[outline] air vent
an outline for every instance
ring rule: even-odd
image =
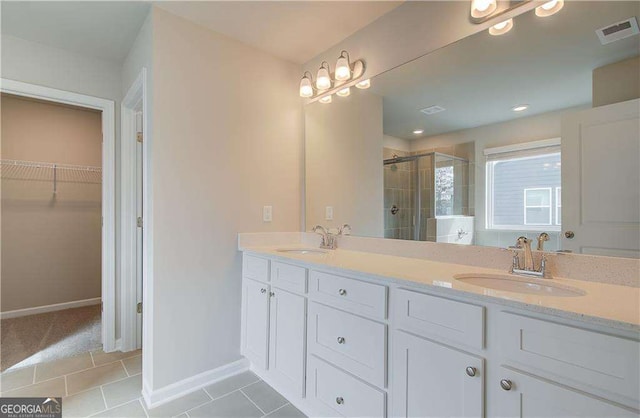
[[[445,111],[446,109],[440,106],[435,105],[420,110],[420,112],[424,113],[427,115],[431,115]]]
[[[600,40],[603,45],[611,43],[640,33],[637,21],[635,17],[633,17],[624,21],[618,22],[612,25],[596,30],[596,32]]]

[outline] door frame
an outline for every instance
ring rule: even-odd
[[[120,293],[121,302],[120,306],[121,324],[121,351],[130,351],[138,348],[136,335],[137,331],[137,314],[136,310],[138,285],[136,268],[137,264],[136,250],[137,242],[137,194],[135,182],[131,181],[136,175],[136,146],[137,142],[136,133],[136,113],[142,110],[142,121],[144,137],[142,144],[143,150],[143,194],[142,198],[143,206],[143,247],[142,258],[143,270],[142,285],[145,296],[143,323],[143,345],[147,345],[151,322],[144,318],[151,318],[150,311],[151,307],[150,298],[145,297],[150,288],[148,270],[151,264],[147,262],[149,252],[147,247],[151,245],[150,232],[148,221],[150,219],[147,202],[149,180],[148,179],[149,167],[147,158],[149,145],[147,81],[146,68],[142,68],[136,79],[129,88],[121,104],[121,153],[120,157],[121,187],[120,194],[121,216],[120,246],[121,250],[120,275],[121,280]]]
[[[102,112],[102,224],[101,286],[102,312],[102,339],[103,351],[107,352],[116,350],[116,321],[115,317],[116,311],[116,277],[115,207],[115,102],[111,100],[8,79],[0,78],[0,92],[18,96],[71,105],[98,110]]]

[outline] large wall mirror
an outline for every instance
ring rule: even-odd
[[[502,247],[512,246],[521,235],[537,240],[545,232],[544,250],[640,258],[640,36],[636,34],[620,39],[598,37],[597,30],[627,21],[632,33],[640,14],[640,2],[566,2],[561,12],[542,18],[529,11],[514,19],[512,30],[498,37],[483,31],[374,77],[368,90],[351,89],[349,97],[334,97],[330,104],[316,102],[305,106],[306,140],[306,230],[318,224],[333,227],[349,222],[353,235]]]

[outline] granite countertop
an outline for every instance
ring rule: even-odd
[[[520,293],[486,288],[456,280],[455,276],[467,274],[508,276],[506,269],[492,269],[419,259],[340,249],[330,250],[323,253],[301,254],[282,252],[277,249],[310,248],[299,244],[272,246],[246,246],[239,249],[247,252],[264,255],[290,263],[349,273],[372,275],[377,278],[390,280],[399,285],[420,285],[442,293],[458,293],[463,296],[501,304],[617,329],[625,331],[640,332],[640,288],[589,281],[575,280],[557,277],[550,279],[525,279],[528,281],[581,291],[585,295],[570,297]]]

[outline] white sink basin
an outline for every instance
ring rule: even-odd
[[[556,284],[551,280],[547,279],[537,279],[503,275],[469,274],[461,274],[453,277],[458,281],[476,286],[498,290],[524,294],[530,294],[563,297],[574,297],[583,296],[587,293],[580,289],[564,285]]]
[[[310,248],[304,248],[288,249],[284,248],[282,249],[277,249],[276,251],[278,252],[294,254],[305,255],[318,255],[325,254],[328,252],[325,250]]]

